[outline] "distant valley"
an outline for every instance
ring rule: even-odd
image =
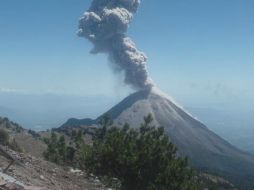
[[[103,112],[110,107],[115,103],[121,99],[114,98],[105,96],[91,96],[85,97],[79,96],[63,95],[43,94],[45,95],[31,94],[0,93],[0,115],[3,117],[7,117],[17,122],[25,128],[36,130],[43,130],[58,127],[71,117],[79,118],[90,117],[95,117]]]
[[[216,109],[195,107],[188,107],[187,110],[208,126],[212,130],[236,146],[242,149],[250,152],[254,154],[254,120],[253,116],[254,114],[254,110],[244,110],[234,109],[230,110],[222,107]]]

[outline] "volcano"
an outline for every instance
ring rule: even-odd
[[[254,156],[238,149],[217,135],[206,127],[203,123],[196,119],[182,108],[175,103],[172,99],[155,88],[139,91],[129,96],[105,113],[110,115],[114,121],[115,125],[121,126],[128,122],[133,127],[138,127],[143,122],[143,118],[149,114],[152,114],[154,121],[154,125],[159,126],[163,126],[168,136],[178,149],[179,155],[188,157],[191,165],[197,169],[206,172],[225,177],[241,187],[241,189],[254,189]],[[61,128],[77,127],[84,125],[96,125],[104,114],[103,115],[94,120],[90,119],[84,119],[80,120],[76,119],[69,119]]]

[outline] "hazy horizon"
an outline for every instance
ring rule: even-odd
[[[101,95],[79,96],[75,95],[45,94],[28,94],[13,92],[7,92],[3,93],[0,93],[0,117],[7,117],[28,129],[39,130],[43,130],[60,127],[64,123],[70,118],[76,118],[80,119],[89,118],[95,119],[102,114],[121,101],[126,96],[109,96]],[[241,108],[237,105],[228,105],[210,102],[209,106],[207,101],[205,105],[201,100],[198,104],[195,99],[191,100],[175,99],[176,101],[195,117],[205,124],[206,124],[208,128],[215,132],[236,146],[244,150],[254,153],[254,126],[253,128],[254,119],[252,116],[254,113],[254,108],[245,109]]]

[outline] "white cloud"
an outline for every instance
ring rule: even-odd
[[[0,88],[0,92],[5,93],[13,93],[24,92],[24,90],[12,88]]]

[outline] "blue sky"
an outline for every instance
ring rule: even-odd
[[[183,103],[218,104],[225,104],[235,102],[239,104],[252,107],[254,98],[254,61],[254,0],[158,0],[143,0],[139,10],[129,29],[128,35],[133,38],[138,48],[146,53],[149,58],[148,63],[149,71],[153,79],[161,89]],[[91,1],[85,0],[45,0],[41,1],[29,0],[0,0],[0,90],[40,94],[46,93],[67,94],[86,96],[102,94],[108,96],[125,96],[129,92],[128,88],[121,83],[121,77],[112,73],[105,55],[90,55],[89,52],[92,46],[89,42],[76,36],[79,18],[88,7]]]

